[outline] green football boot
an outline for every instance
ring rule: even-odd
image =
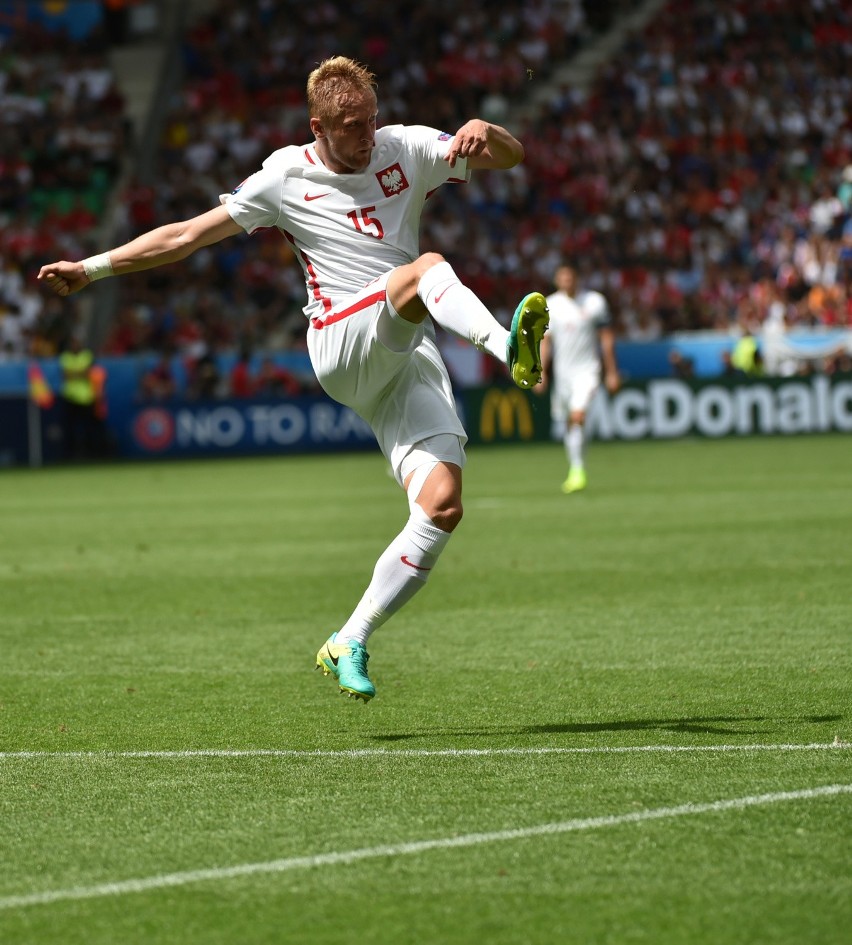
[[[581,467],[572,467],[568,476],[561,486],[562,492],[566,494],[570,494],[585,489],[587,484],[587,478],[585,470]]]
[[[507,343],[507,362],[513,382],[522,389],[530,389],[539,383],[542,373],[540,350],[541,341],[549,324],[549,313],[545,297],[541,293],[533,292],[524,297],[518,306],[514,314]]]
[[[361,699],[366,703],[375,696],[375,687],[369,678],[367,672],[367,664],[369,656],[365,647],[355,640],[339,644],[334,642],[338,633],[334,633],[319,650],[316,657],[316,669],[322,670],[323,675],[333,674],[337,678],[341,694],[346,693],[350,698]]]

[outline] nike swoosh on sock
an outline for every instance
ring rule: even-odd
[[[408,559],[406,555],[402,555],[400,559],[405,565],[409,566],[418,570],[425,571],[430,571],[432,568],[420,566]]]

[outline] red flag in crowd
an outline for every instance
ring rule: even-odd
[[[54,404],[54,394],[45,377],[39,365],[34,361],[30,361],[28,367],[29,397],[42,409],[48,409]]]

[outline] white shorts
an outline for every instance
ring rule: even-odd
[[[429,319],[418,325],[406,322],[394,312],[386,297],[387,273],[310,325],[308,332],[308,348],[314,370],[322,387],[332,398],[349,407],[369,423],[399,483],[403,483],[403,461],[417,448],[424,457],[463,464],[466,433],[457,413],[449,376],[438,349]],[[453,435],[456,445],[449,456],[433,456],[434,445],[421,442],[442,434]],[[409,460],[405,462],[406,476],[420,463]]]
[[[562,378],[557,378],[553,388],[551,402],[551,413],[554,419],[561,420],[567,419],[571,413],[581,411],[585,413],[588,409],[594,395],[600,385],[600,368],[596,368],[580,370]]]

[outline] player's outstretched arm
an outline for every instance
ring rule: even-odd
[[[74,294],[97,279],[145,270],[184,259],[200,248],[244,231],[232,218],[223,205],[189,220],[165,225],[150,231],[115,249],[77,262],[59,261],[45,265],[39,270],[38,279],[45,282],[53,291],[62,296]]]
[[[456,133],[444,159],[454,168],[457,158],[466,158],[469,167],[475,169],[507,169],[515,166],[523,160],[524,149],[522,144],[501,126],[478,119],[472,119],[462,126]]]

